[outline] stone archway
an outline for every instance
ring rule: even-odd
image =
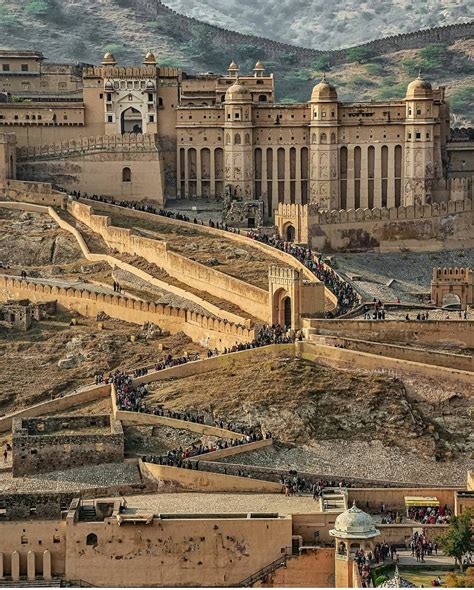
[[[445,293],[442,299],[442,307],[445,308],[453,308],[460,309],[461,307],[461,299],[459,295],[453,292]]]
[[[285,238],[287,242],[294,242],[295,240],[296,231],[294,226],[292,224],[288,224],[285,228]]]
[[[143,127],[144,129],[142,113],[136,108],[132,106],[124,110],[123,110],[120,116],[120,128],[121,134],[132,133],[143,133]]]
[[[278,288],[273,295],[272,316],[272,323],[276,323],[282,326],[292,327],[292,319],[291,298],[288,292],[283,288]]]
[[[288,296],[283,299],[283,319],[284,321],[282,325],[285,325],[289,329],[292,325],[292,311],[291,298]]]

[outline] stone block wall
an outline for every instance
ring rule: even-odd
[[[95,465],[106,463],[123,462],[124,450],[124,438],[121,423],[113,420],[107,414],[98,416],[64,416],[44,418],[20,418],[13,421],[12,437],[13,459],[13,476],[18,477],[31,474],[67,469],[87,465]]]
[[[61,512],[68,509],[74,496],[72,492],[48,492],[46,493],[6,493],[0,494],[0,521],[33,520],[46,520],[55,519],[59,520],[61,517]]]

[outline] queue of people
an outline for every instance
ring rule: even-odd
[[[449,524],[452,512],[447,505],[436,507],[431,506],[418,508],[414,507],[408,510],[408,517],[411,519],[424,524]]]
[[[360,298],[357,292],[332,269],[322,262],[321,258],[317,256],[309,249],[262,234],[252,231],[247,234],[248,237],[276,248],[293,256],[303,264],[336,295],[338,303],[338,307],[336,311],[333,315],[340,315],[348,311],[360,303]]]

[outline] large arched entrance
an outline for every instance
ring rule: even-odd
[[[289,224],[286,228],[286,235],[285,237],[287,242],[294,242],[295,238],[295,229],[293,225]]]
[[[141,112],[133,107],[130,107],[121,113],[121,134],[130,133],[143,133],[143,127],[142,116]]]
[[[272,322],[278,324],[283,327],[284,325],[289,329],[293,327],[292,324],[293,317],[292,316],[292,300],[289,294],[284,288],[279,288],[273,295]]]
[[[461,307],[461,301],[460,296],[454,293],[446,293],[443,297],[442,302],[442,306],[443,308],[454,309],[460,309]]]

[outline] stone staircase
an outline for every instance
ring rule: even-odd
[[[79,520],[82,522],[93,522],[97,520],[96,510],[94,504],[84,504],[80,506],[79,513]]]
[[[326,488],[323,492],[321,498],[321,510],[324,512],[344,512],[348,507],[348,497],[346,489],[330,488]]]
[[[29,580],[25,578],[21,578],[20,580],[4,579],[0,579],[0,588],[58,588],[62,586],[61,579],[57,578],[48,579],[41,579]]]

